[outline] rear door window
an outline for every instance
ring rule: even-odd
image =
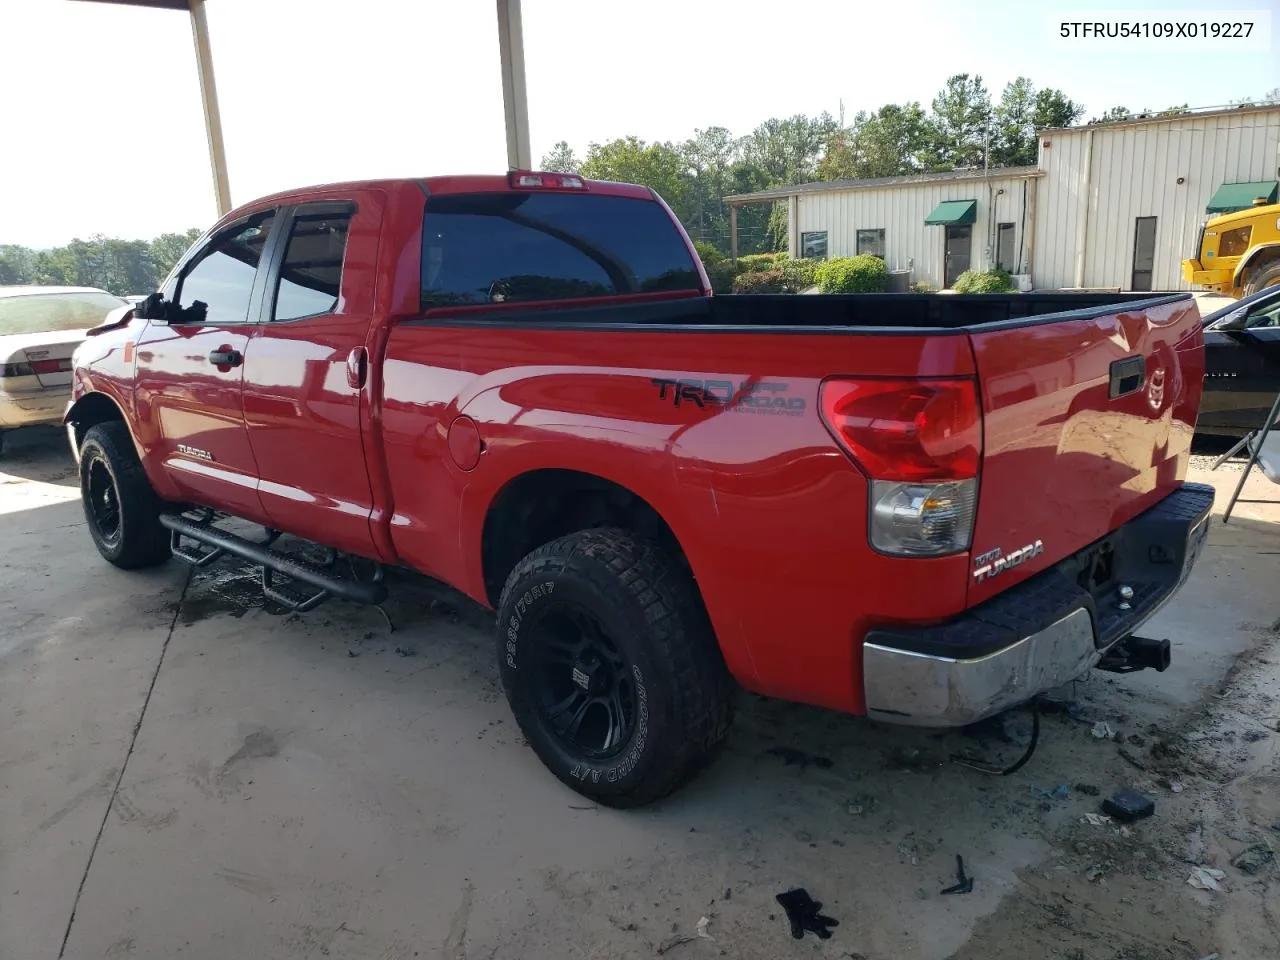
[[[643,199],[582,194],[509,192],[503,193],[451,195],[429,198],[426,209],[422,261],[422,307],[530,302],[657,292],[701,290],[700,278],[686,244],[662,205]]]
[[[343,264],[352,212],[351,204],[318,204],[310,207],[301,207],[295,212],[283,261],[281,265],[272,316],[272,321],[286,321],[332,313],[338,309]]]

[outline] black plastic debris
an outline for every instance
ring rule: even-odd
[[[796,765],[803,769],[811,765],[823,769],[830,769],[833,765],[833,761],[827,757],[811,754],[799,749],[783,746],[775,746],[766,751],[768,753],[779,758],[788,766]]]
[[[797,939],[802,939],[806,931],[812,932],[822,940],[831,938],[831,931],[827,928],[838,926],[838,921],[830,917],[821,914],[822,903],[813,900],[805,889],[797,888],[775,896],[776,900],[784,909],[790,922],[792,936]]]
[[[965,871],[964,862],[961,855],[956,855],[957,869],[956,873],[957,879],[957,884],[939,891],[941,895],[964,894],[972,892],[973,888],[973,878],[968,876]]]
[[[1100,796],[1100,789],[1095,785],[1084,783],[1077,783],[1074,788],[1080,793],[1089,796]]]
[[[1231,860],[1232,865],[1246,874],[1255,875],[1263,871],[1266,866],[1274,860],[1274,853],[1266,843],[1258,843],[1251,846]]]
[[[1154,802],[1149,798],[1132,790],[1123,790],[1103,801],[1101,808],[1103,813],[1123,823],[1130,823],[1153,815],[1155,808]]]

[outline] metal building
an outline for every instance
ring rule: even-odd
[[[1038,167],[1046,173],[1036,226],[1035,284],[1043,288],[1092,287],[1141,290],[1175,290],[1188,288],[1181,276],[1181,260],[1192,255],[1200,225],[1208,213],[1251,203],[1253,193],[1275,201],[1280,171],[1280,104],[1262,108],[1240,108],[1130,120],[1119,123],[1042,131]],[[1219,192],[1240,195],[1223,203],[1214,203]],[[1222,189],[1230,184],[1251,184],[1244,192]]]
[[[1194,246],[1199,226],[1207,213],[1249,205],[1256,195],[1276,200],[1280,169],[1280,104],[1135,118],[1123,122],[1041,131],[1037,166],[961,171],[872,180],[812,183],[727,198],[732,208],[748,203],[786,201],[789,213],[789,252],[794,256],[838,256],[867,253],[883,256],[891,271],[910,271],[910,279],[945,288],[965,269],[1003,268],[1039,289],[1185,290],[1179,265]]]

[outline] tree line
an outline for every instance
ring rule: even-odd
[[[0,285],[23,284],[96,287],[120,295],[149,293],[157,288],[181,256],[203,232],[196,227],[181,233],[165,233],[151,240],[127,240],[96,234],[86,240],[74,239],[67,245],[41,251],[20,245],[0,245]]]
[[[952,75],[926,109],[919,101],[886,105],[874,111],[860,111],[848,122],[827,112],[769,119],[742,137],[719,125],[697,130],[684,142],[648,142],[634,135],[590,145],[583,159],[563,140],[541,159],[542,170],[579,173],[590,178],[640,183],[654,188],[671,206],[694,239],[714,245],[724,253],[729,249],[729,215],[723,197],[807,182],[880,178],[970,168],[1034,165],[1038,157],[1038,130],[1077,125],[1085,115],[1084,107],[1056,88],[1037,88],[1028,77],[1015,78],[994,100],[979,74]],[[766,252],[786,246],[786,213],[783,204],[743,206],[739,212],[740,253]],[[1118,105],[1091,119],[1087,123],[1107,123],[1127,119],[1136,113]],[[1188,112],[1186,104],[1159,111],[1142,110],[1138,115]],[[1260,102],[1280,102],[1280,89],[1269,91]]]

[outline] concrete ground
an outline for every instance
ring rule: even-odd
[[[1280,739],[1264,732],[1249,741],[1253,774],[1220,775],[1211,758],[1185,762],[1176,793],[1167,774],[1172,738],[1213,714],[1218,725],[1199,740],[1235,744],[1235,727],[1267,731],[1261,711],[1280,712],[1272,692],[1274,625],[1280,615],[1280,507],[1242,504],[1229,527],[1217,523],[1194,579],[1145,632],[1174,640],[1174,666],[1167,674],[1102,675],[1076,687],[1077,713],[1044,716],[1038,755],[1013,777],[989,777],[950,761],[960,753],[1008,763],[1027,741],[1026,717],[967,736],[883,728],[836,714],[746,696],[725,756],[695,783],[654,808],[626,813],[599,809],[556,782],[519,738],[498,686],[487,615],[433,584],[401,580],[388,607],[394,633],[378,611],[335,603],[299,617],[266,611],[245,570],[226,564],[192,575],[175,563],[145,574],[123,574],[99,560],[84,529],[72,463],[56,431],[10,435],[0,474],[0,958],[481,958],[782,957],[821,955],[868,960],[1043,957],[1262,960],[1280,929],[1257,903],[1280,903],[1266,874],[1227,876],[1221,895],[1195,891],[1185,883],[1188,862],[1220,864],[1263,818],[1280,816],[1264,792],[1231,808],[1252,810],[1244,827],[1228,815],[1229,791],[1272,782]],[[1157,817],[1123,830],[1080,824],[1105,792],[1130,784],[1157,794]],[[774,895],[802,885],[841,922],[830,941],[792,940]],[[977,883],[970,895],[944,896],[960,853]],[[1280,499],[1280,490],[1254,478],[1251,493]],[[1256,685],[1244,702],[1230,700],[1247,674]],[[1116,739],[1093,737],[1099,721],[1114,727]],[[1186,836],[1204,841],[1186,855]]]

